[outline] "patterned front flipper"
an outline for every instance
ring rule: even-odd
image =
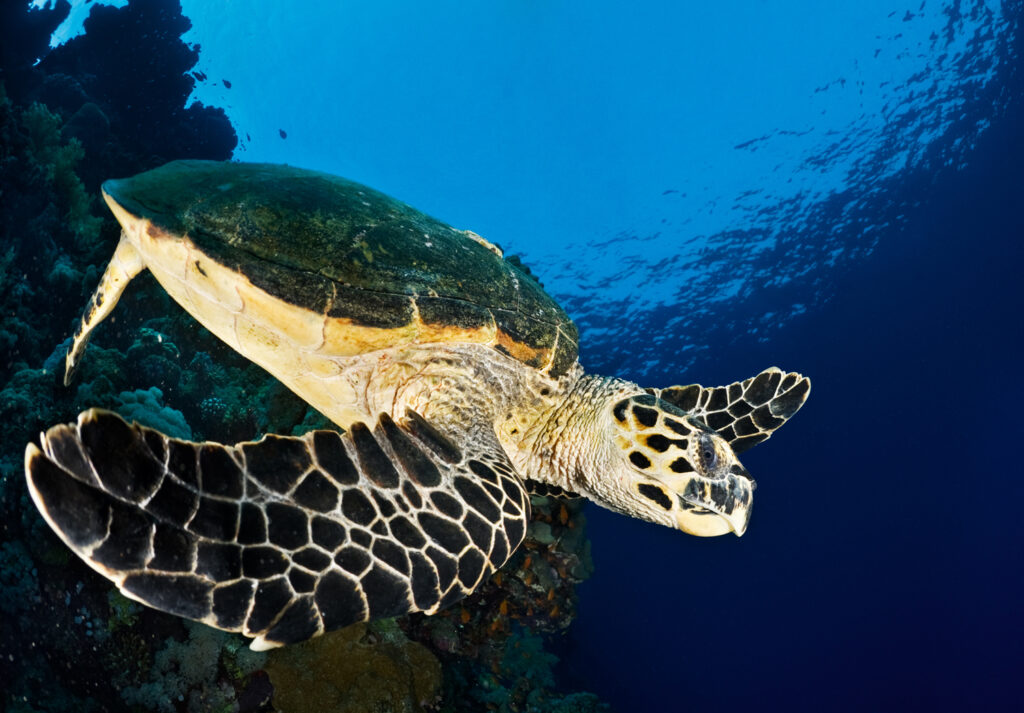
[[[726,386],[706,387],[696,384],[669,387],[664,389],[646,389],[651,393],[700,419],[729,442],[734,452],[738,454],[764,441],[800,409],[810,393],[810,380],[796,372],[785,373],[776,367],[772,367],[753,377]]]
[[[26,452],[26,473],[32,497],[48,523],[77,554],[130,597],[161,610],[255,638],[251,646],[257,650],[300,641],[360,621],[419,611],[434,612],[466,596],[502,565],[524,538],[530,503],[521,482],[492,434],[481,435],[471,444],[455,444],[413,412],[399,424],[383,414],[373,430],[358,422],[345,434],[318,430],[300,438],[272,436],[234,446],[180,441],[95,408],[79,415],[78,423],[53,427],[42,436],[42,449],[30,443]]]

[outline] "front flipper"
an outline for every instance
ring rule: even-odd
[[[799,410],[808,397],[811,385],[809,379],[795,372],[785,373],[776,367],[772,367],[753,377],[726,386],[706,387],[695,384],[648,390],[652,394],[699,418],[729,442],[734,452],[740,453],[765,440]]]
[[[358,422],[346,434],[320,430],[298,437],[271,436],[234,446],[180,441],[95,408],[80,415],[77,424],[53,426],[42,438],[42,450],[31,443],[26,450],[26,473],[32,498],[48,523],[77,554],[130,597],[161,610],[255,638],[251,647],[258,650],[301,641],[356,622],[420,611],[431,613],[466,596],[502,565],[523,539],[529,515],[529,498],[494,435],[483,434],[472,443],[455,444],[413,412],[399,424],[383,414],[373,430]]]

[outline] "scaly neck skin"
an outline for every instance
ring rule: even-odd
[[[366,386],[367,402],[358,404],[368,415],[385,411],[400,418],[407,408],[417,412],[450,437],[459,440],[471,437],[472,426],[492,424],[499,441],[521,477],[559,486],[606,504],[611,490],[615,492],[613,457],[616,458],[611,405],[628,396],[645,393],[637,384],[618,379],[584,374],[579,365],[560,379],[552,380],[491,349],[475,345],[457,345],[442,350],[446,359],[439,359],[439,348],[403,349],[362,364],[358,377]]]
[[[519,471],[524,477],[559,486],[567,490],[590,496],[603,490],[597,483],[607,472],[612,457],[614,444],[609,432],[611,405],[621,399],[644,391],[639,386],[631,382],[609,377],[581,374],[566,388],[562,398],[552,402],[551,408],[538,414],[531,428],[526,429],[513,459]]]

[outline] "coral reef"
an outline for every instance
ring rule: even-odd
[[[118,239],[119,227],[96,200],[101,179],[134,174],[175,158],[229,159],[237,140],[222,110],[196,105],[185,108],[198,51],[179,40],[189,24],[173,0],[133,0],[126,8],[94,7],[84,35],[51,52],[46,43],[60,12],[26,12],[23,6],[6,2],[0,12],[0,172],[4,217],[0,224],[0,420],[5,425],[0,454],[0,647],[19,655],[0,657],[0,709],[15,711],[314,711],[341,710],[420,711],[601,711],[593,696],[558,692],[554,658],[542,645],[570,625],[575,611],[575,587],[591,570],[581,502],[535,498],[534,519],[525,544],[502,571],[467,600],[433,617],[417,615],[352,627],[306,644],[262,655],[248,651],[244,639],[150,610],[124,598],[68,551],[44,523],[29,498],[22,473],[24,445],[50,424],[71,421],[86,407],[108,408],[177,437],[236,442],[271,432],[296,433],[334,426],[277,382],[197,326],[145,273],[135,280],[115,319],[99,327],[70,388],[61,384],[68,338]]]
[[[196,55],[177,38],[186,22],[169,2],[133,2],[132,16],[107,7],[91,21],[94,34],[48,53],[48,36],[60,21],[59,13],[27,11],[27,3],[4,3],[0,23],[0,181],[4,216],[0,223],[0,392],[0,417],[5,425],[0,454],[0,647],[18,655],[0,657],[0,710],[51,711],[126,710],[117,687],[144,684],[166,642],[185,638],[183,622],[141,608],[111,593],[111,587],[71,555],[42,520],[29,499],[22,471],[24,445],[49,424],[70,420],[86,407],[123,408],[144,419],[162,415],[163,423],[188,436],[186,421],[149,388],[160,384],[133,382],[145,370],[144,353],[130,353],[132,344],[147,342],[147,334],[135,330],[105,335],[92,346],[75,383],[67,390],[61,384],[66,340],[117,239],[120,230],[97,202],[99,181],[109,176],[128,175],[177,157],[229,158],[235,142],[230,125],[219,110],[184,110],[191,79],[176,80],[172,93],[152,94],[155,104],[178,107],[166,120],[177,122],[180,129],[147,144],[131,128],[134,124],[153,126],[123,103],[111,102],[108,89],[116,86],[143,95],[150,82],[187,71]],[[128,78],[98,57],[121,51],[147,58],[152,66]],[[194,690],[199,699],[225,687],[244,694],[250,683],[225,676],[212,683],[200,682]],[[101,35],[122,34],[115,46],[104,46]],[[168,306],[154,288],[152,306]],[[140,23],[128,33],[125,22]]]

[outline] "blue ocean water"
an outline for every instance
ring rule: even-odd
[[[234,158],[313,167],[357,179],[520,254],[581,327],[584,367],[650,385],[729,383],[773,364],[810,375],[815,387],[805,408],[770,441],[743,456],[759,484],[754,521],[744,538],[697,539],[590,507],[586,513],[596,573],[579,587],[578,619],[556,646],[564,685],[595,692],[617,710],[1016,710],[1023,645],[1024,537],[1016,510],[1024,489],[1016,449],[1024,437],[1019,419],[1022,316],[1024,93],[1020,67],[1022,5],[1015,1],[811,3],[488,3],[217,3],[183,0],[180,7],[193,24],[184,37],[199,50],[192,100],[224,109],[240,138]],[[41,2],[32,14],[62,11],[65,4]]]

